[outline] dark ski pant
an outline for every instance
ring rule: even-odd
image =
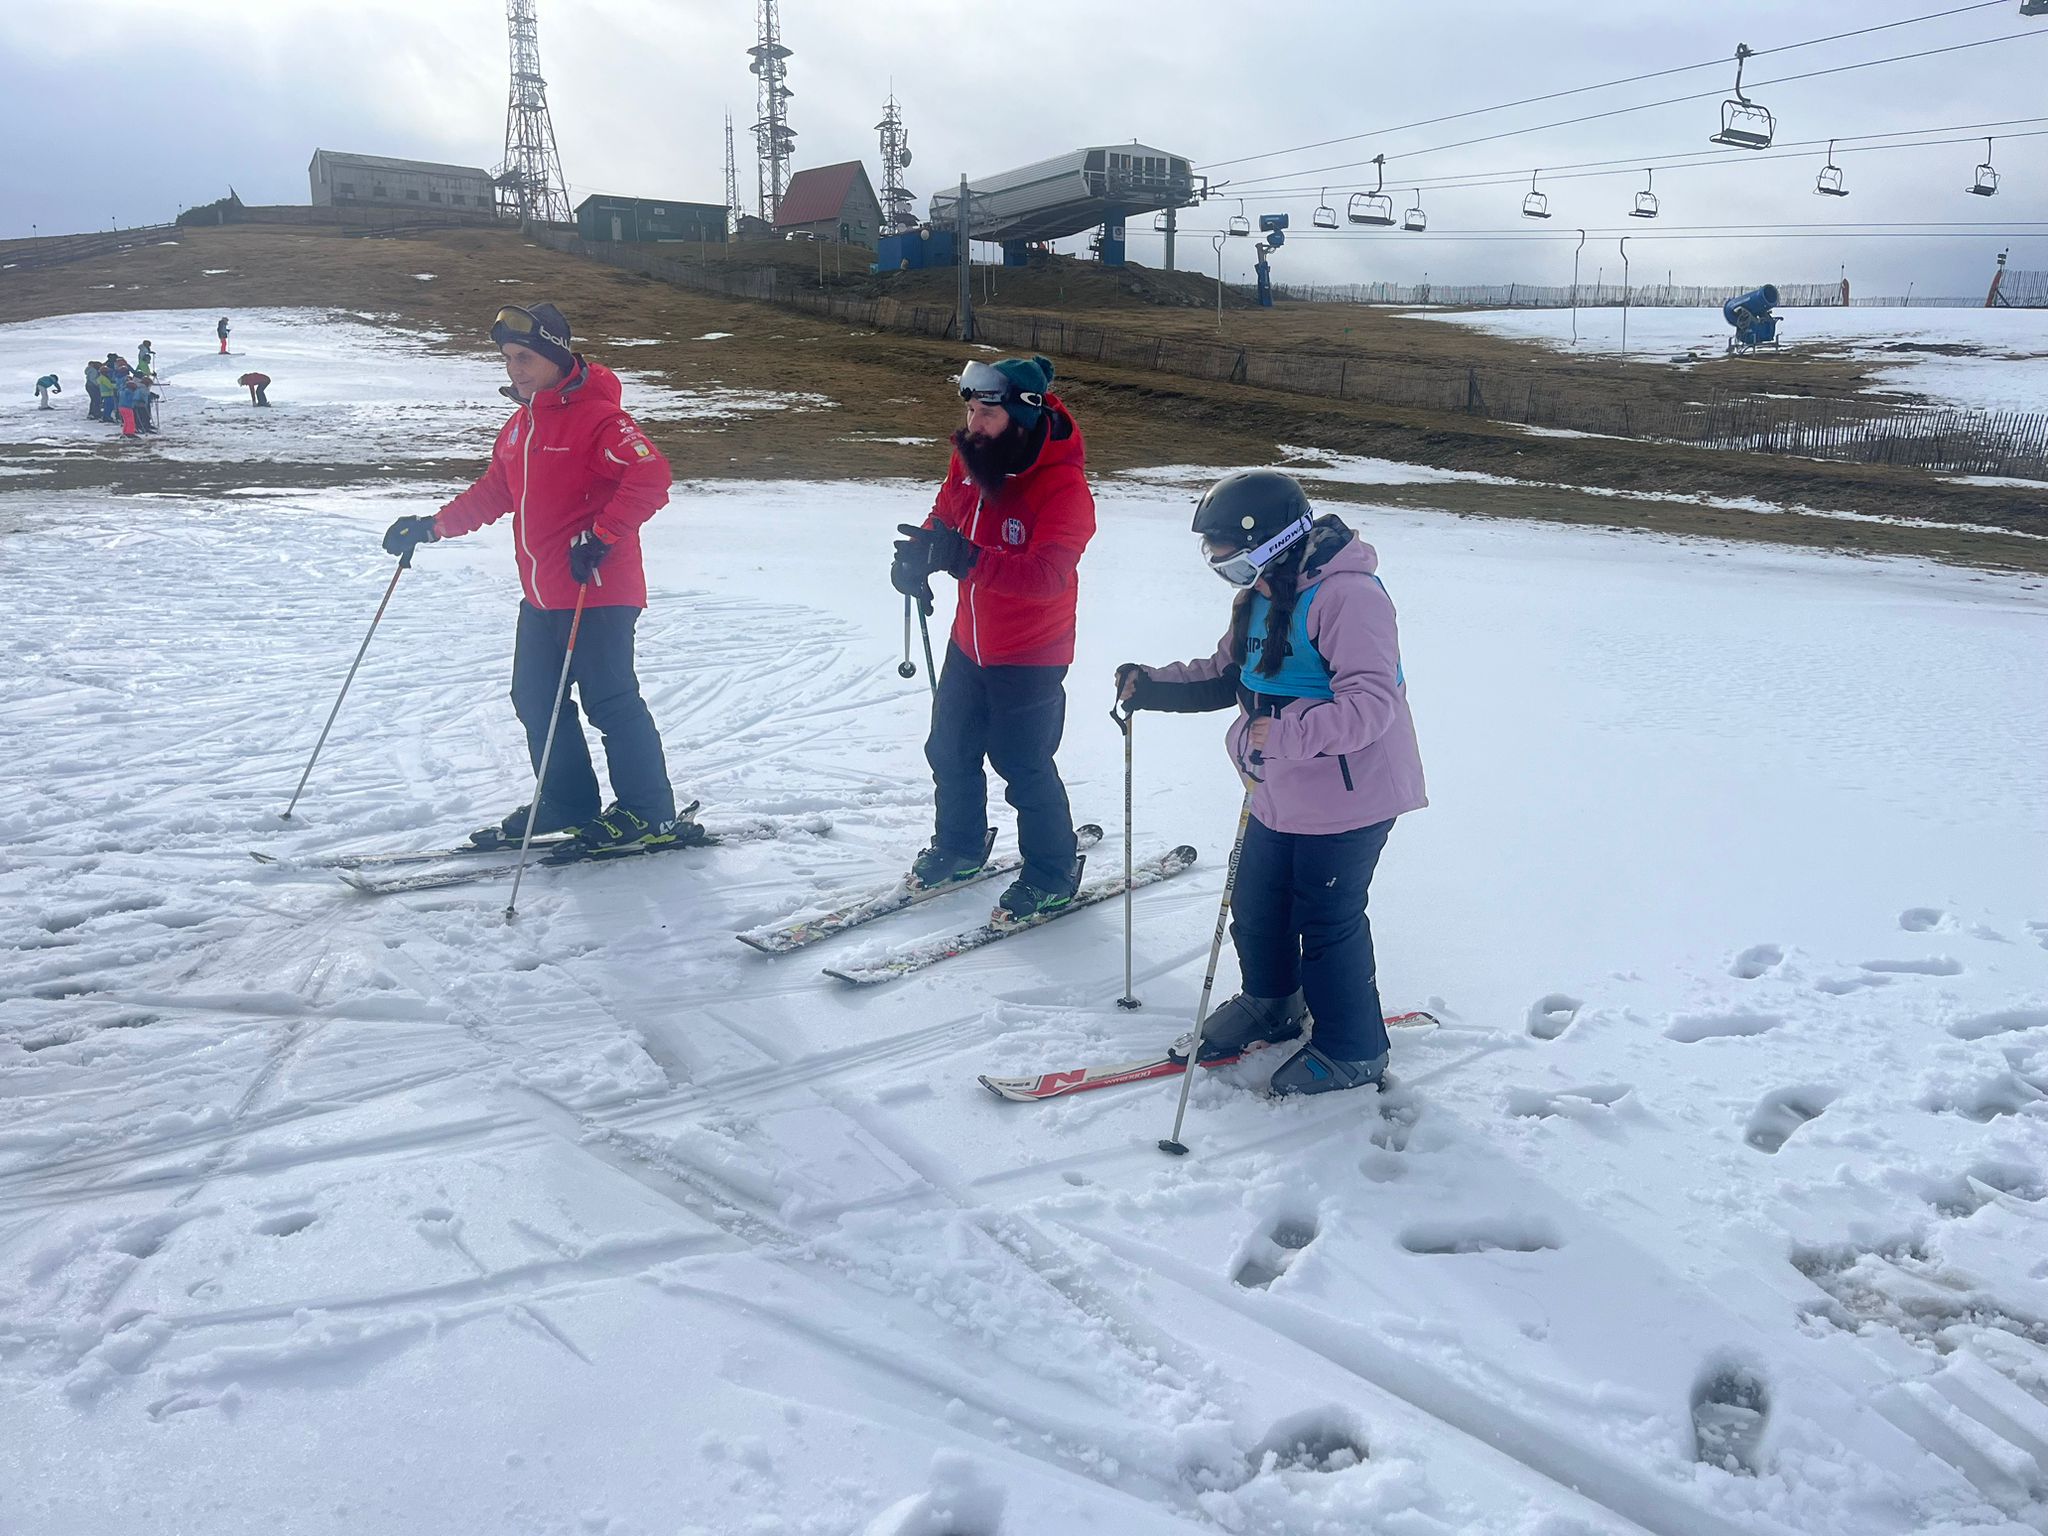
[[[1024,879],[1042,889],[1066,889],[1071,883],[1078,850],[1068,797],[1053,760],[1064,731],[1066,666],[979,666],[949,641],[925,752],[936,782],[936,845],[964,856],[981,852],[987,825],[987,782],[983,764],[993,766],[1005,783],[1007,801],[1016,810]]]
[[[1376,979],[1376,964],[1366,908],[1370,881],[1393,825],[1392,819],[1344,833],[1315,835],[1278,833],[1253,818],[1248,825],[1233,897],[1232,932],[1246,994],[1262,998],[1285,998],[1299,988],[1314,1019],[1313,1044],[1331,1059],[1364,1062],[1389,1050]]]
[[[267,385],[262,385],[252,386],[252,403],[257,406],[268,407],[269,403],[267,399]]]
[[[95,420],[101,420],[103,407],[101,394],[96,388],[88,389],[89,411],[89,418]]]
[[[599,787],[582,726],[584,714],[602,735],[614,800],[654,824],[673,818],[676,809],[661,742],[634,671],[634,632],[640,608],[609,606],[584,609],[570,672],[571,690],[565,695],[541,796],[543,826],[554,819],[581,826],[601,811]],[[516,712],[528,735],[531,761],[538,774],[574,611],[542,610],[522,600],[517,626],[511,695]]]

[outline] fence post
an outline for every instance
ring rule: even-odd
[[[1465,411],[1471,415],[1485,415],[1485,402],[1480,386],[1476,366],[1468,366]]]

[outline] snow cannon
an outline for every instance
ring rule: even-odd
[[[1772,312],[1781,297],[1775,285],[1766,284],[1756,290],[1728,299],[1722,306],[1724,318],[1734,331],[1728,345],[1730,353],[1748,353],[1764,343],[1776,347],[1779,318]]]

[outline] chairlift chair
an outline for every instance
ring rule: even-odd
[[[1153,227],[1154,231],[1162,233],[1167,232],[1169,228],[1169,223],[1167,215],[1163,210],[1154,215]]]
[[[1635,194],[1634,204],[1629,216],[1641,219],[1655,219],[1659,212],[1659,201],[1652,189],[1654,182],[1654,168],[1646,170],[1646,175],[1649,179],[1645,189]]]
[[[1830,139],[1827,163],[1817,175],[1815,190],[1817,194],[1843,198],[1848,195],[1841,168],[1834,164],[1832,157],[1834,141]]]
[[[1967,190],[1974,195],[1989,197],[1998,194],[1999,174],[1991,162],[1991,139],[1987,137],[1985,161],[1976,167],[1973,185]]]
[[[1229,217],[1227,225],[1227,235],[1234,237],[1249,237],[1251,230],[1250,221],[1243,211],[1244,205],[1240,198],[1240,212]]]
[[[1323,189],[1319,203],[1313,214],[1313,223],[1316,228],[1335,229],[1339,227],[1339,219],[1336,210],[1326,202],[1326,189]]]
[[[1548,208],[1548,196],[1536,189],[1536,180],[1540,170],[1532,171],[1531,191],[1522,200],[1522,213],[1525,218],[1548,219],[1552,216]]]
[[[2020,13],[2023,17],[2048,16],[2048,0],[2021,0]]]
[[[1351,223],[1391,228],[1396,221],[1391,197],[1384,194],[1384,154],[1374,156],[1377,175],[1373,193],[1356,193],[1349,200],[1347,215]]]
[[[1763,150],[1771,145],[1775,130],[1775,122],[1769,110],[1744,95],[1741,88],[1743,65],[1753,52],[1746,44],[1740,44],[1736,52],[1737,68],[1734,95],[1723,103],[1720,132],[1710,137],[1710,142],[1752,150]]]
[[[1403,230],[1410,232],[1427,232],[1427,216],[1421,205],[1419,188],[1414,194],[1416,200],[1413,206],[1404,213],[1402,224]]]

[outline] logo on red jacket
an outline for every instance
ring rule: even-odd
[[[1026,539],[1026,530],[1021,520],[1015,517],[1009,517],[1003,524],[1002,535],[1005,542],[1012,546],[1022,545]]]

